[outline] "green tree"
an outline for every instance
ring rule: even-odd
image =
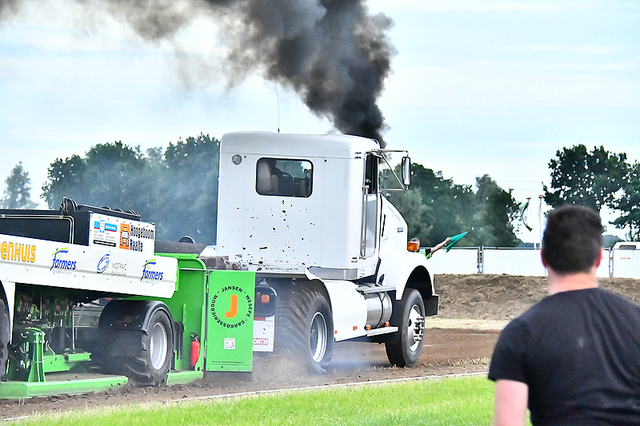
[[[432,212],[429,206],[424,204],[422,193],[419,189],[414,188],[410,188],[405,191],[397,191],[391,192],[386,196],[389,200],[400,212],[406,221],[408,226],[409,238],[418,238],[423,246],[428,245],[431,239],[430,235],[433,229],[434,223]]]
[[[623,191],[611,205],[613,209],[621,211],[621,215],[612,222],[618,229],[629,228],[628,237],[630,241],[640,241],[640,164],[637,160],[630,168],[627,179],[623,187]]]
[[[189,137],[184,141],[180,140],[174,144],[170,143],[164,152],[162,172],[158,176],[157,187],[159,191],[158,196],[163,202],[157,206],[157,213],[162,212],[162,221],[159,216],[155,220],[159,228],[159,233],[169,239],[176,240],[183,236],[188,235],[198,242],[205,243],[214,243],[216,238],[218,179],[218,170],[220,141],[207,135],[201,134],[196,137]],[[156,213],[152,213],[152,217],[156,217]]]
[[[121,142],[99,144],[91,148],[83,157],[75,155],[65,159],[58,159],[48,168],[48,179],[43,188],[43,197],[51,208],[56,208],[64,197],[72,198],[81,204],[103,206],[138,212],[144,220],[156,223],[158,239],[174,241],[185,235],[190,235],[198,242],[214,244],[217,212],[219,140],[202,134],[170,145],[165,149],[152,147],[144,155],[138,147],[133,148]]]
[[[516,246],[520,241],[514,233],[513,221],[518,218],[518,205],[509,192],[503,190],[487,175],[476,179],[476,193],[470,185],[459,185],[443,177],[441,172],[435,172],[415,162],[412,166],[412,184],[409,190],[404,193],[391,193],[388,198],[398,209],[407,221],[410,237],[418,237],[422,246],[433,246],[450,236],[466,231],[472,231],[458,244],[462,246]]]
[[[5,181],[6,186],[0,205],[2,208],[11,209],[28,209],[36,207],[37,204],[32,201],[30,193],[31,189],[31,181],[28,172],[24,171],[22,162],[19,162],[13,169]]]
[[[584,205],[592,208],[599,212],[605,205],[609,205],[615,202],[616,193],[623,187],[628,168],[626,153],[617,154],[606,151],[603,146],[595,147],[590,153],[585,146],[581,144],[570,148],[565,148],[556,152],[556,158],[550,160],[549,165],[551,172],[551,188],[543,185],[545,202],[554,208],[567,203]]]
[[[444,178],[441,171],[436,172],[421,165],[415,163],[412,167],[412,187],[419,188],[423,195],[424,203],[429,207],[432,226],[432,230],[424,245],[432,246],[442,241],[447,237],[465,231],[468,227],[469,221],[472,215],[470,208],[473,196],[473,189],[468,185],[455,184],[453,180]],[[463,246],[469,240],[459,243]]]
[[[43,188],[43,196],[50,208],[57,208],[63,197],[72,198],[82,204],[101,206],[109,206],[126,210],[135,210],[150,206],[139,186],[145,179],[145,161],[139,147],[133,148],[119,141],[95,145],[86,154],[84,158],[74,155],[64,160],[56,159],[48,169],[48,179]]]
[[[450,179],[444,179],[441,172],[436,172],[416,163],[412,163],[412,185],[406,192],[391,192],[388,196],[389,200],[396,206],[407,222],[410,238],[418,238],[423,246],[433,246],[440,242],[457,230],[462,228],[464,221],[464,212],[460,208],[471,191],[469,187],[457,185]]]
[[[82,200],[87,198],[84,183],[85,160],[77,155],[73,155],[65,159],[57,159],[49,166],[47,174],[47,180],[42,187],[42,197],[50,208],[57,208],[63,197],[72,198],[78,200]]]
[[[470,235],[471,239],[481,242],[479,245],[498,247],[511,247],[516,246],[521,242],[515,234],[513,222],[519,218],[519,207],[510,190],[508,192],[499,187],[489,176],[485,174],[481,177],[476,178],[476,184],[477,190],[475,194],[475,198],[476,212],[474,216],[473,231]]]

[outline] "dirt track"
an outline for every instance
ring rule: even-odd
[[[438,275],[435,282],[437,291],[441,297],[441,311],[438,318],[429,320],[423,353],[414,368],[395,368],[389,366],[383,345],[357,342],[337,343],[330,371],[320,376],[310,376],[291,363],[290,359],[254,356],[254,370],[251,375],[225,374],[212,375],[207,379],[190,384],[159,388],[138,388],[130,386],[107,392],[82,395],[35,398],[23,401],[0,400],[0,418],[5,419],[28,415],[37,412],[67,410],[77,408],[138,403],[145,401],[162,401],[245,392],[304,387],[332,384],[478,372],[486,372],[492,351],[500,329],[508,320],[518,315],[546,294],[544,278],[498,275]],[[601,281],[601,286],[640,303],[640,280],[617,279]]]

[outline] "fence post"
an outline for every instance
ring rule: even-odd
[[[484,256],[484,247],[483,246],[479,247],[478,246],[477,257],[477,268],[478,274],[483,274],[484,272],[484,260],[483,262]]]

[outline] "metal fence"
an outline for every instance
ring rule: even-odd
[[[432,258],[428,261],[430,272],[434,274],[500,274],[534,276],[546,276],[546,270],[543,266],[540,259],[540,250],[536,249],[481,247],[471,248],[454,248],[445,254],[444,250],[434,253]],[[604,278],[611,277],[640,279],[640,250],[605,249],[603,261],[597,271],[597,276]]]

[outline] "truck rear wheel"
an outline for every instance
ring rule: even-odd
[[[8,357],[9,343],[10,339],[10,328],[8,310],[4,300],[0,298],[0,380],[4,375],[6,370],[6,366]]]
[[[324,374],[332,356],[333,346],[333,325],[331,309],[326,297],[320,292],[314,289],[303,286],[296,286],[294,291],[289,289],[279,292],[282,309],[280,309],[276,325],[277,334],[276,345],[287,346],[297,355],[301,356],[309,371],[315,374]]]
[[[424,324],[425,312],[424,303],[420,294],[417,290],[406,288],[402,300],[394,302],[394,307],[390,321],[392,326],[396,326],[400,329],[388,338],[385,344],[386,353],[391,364],[399,367],[412,366],[417,362],[422,350],[425,326]]]

